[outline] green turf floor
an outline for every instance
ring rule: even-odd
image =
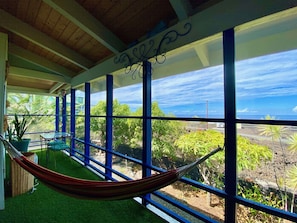
[[[39,183],[34,193],[27,193],[13,197],[13,198],[9,196],[9,190],[6,190],[7,195],[5,201],[5,210],[0,211],[0,222],[3,223],[59,223],[70,223],[74,222],[81,223],[90,223],[94,222],[99,223],[108,223],[112,222],[119,223],[127,223],[136,222],[147,223],[145,222],[153,223],[166,222],[133,200],[109,201],[104,201],[84,200],[71,197],[64,195],[50,189],[41,183]],[[60,152],[55,152],[56,168],[55,168],[53,156],[50,157],[49,168],[68,175],[86,179],[96,179],[100,180],[97,176],[82,166]],[[45,165],[45,152],[36,151],[40,165]],[[9,167],[8,169],[8,177],[9,175]]]

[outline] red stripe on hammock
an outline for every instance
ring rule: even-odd
[[[20,157],[23,159],[14,159],[17,163],[29,172],[34,175],[40,180],[52,188],[66,194],[71,195],[75,197],[82,197],[88,199],[99,199],[106,200],[125,199],[143,195],[152,192],[170,184],[178,180],[179,175],[177,170],[173,170],[153,175],[152,176],[137,180],[124,181],[118,182],[114,182],[96,181],[79,179],[54,172],[36,164],[30,160],[25,157]]]

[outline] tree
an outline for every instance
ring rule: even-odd
[[[260,133],[260,135],[271,137],[271,139],[273,143],[278,142],[280,146],[282,153],[281,152],[282,160],[282,166],[284,175],[287,171],[287,161],[285,153],[285,149],[283,144],[282,142],[282,138],[285,132],[286,132],[286,128],[284,126],[274,125],[262,125],[259,127]],[[280,178],[277,174],[277,170],[276,169],[277,167],[275,163],[275,158],[273,155],[273,165],[275,181],[276,183],[283,202],[284,208],[286,210],[288,209],[287,204],[288,206],[287,197],[287,181],[285,177],[284,178]],[[275,120],[275,117],[269,115],[265,115],[265,120]],[[282,187],[282,185],[284,187],[284,191]]]
[[[185,132],[184,124],[180,122],[167,120],[162,120],[152,119],[152,145],[153,157],[159,159],[165,156],[172,158],[174,158],[176,154],[176,150],[174,145],[174,141],[182,134]],[[135,146],[142,141],[142,119],[131,119],[129,125],[131,133],[134,137],[131,137],[131,146]],[[152,102],[152,117],[166,117],[166,115],[160,108],[157,102]],[[143,108],[138,108],[132,115],[141,117],[143,112]]]
[[[294,191],[292,193],[291,206],[290,210],[293,214],[294,211],[295,201],[295,195],[297,191],[297,165],[293,165],[287,172],[286,181],[289,187]],[[288,149],[293,153],[297,152],[297,133],[294,133],[294,134],[288,137],[288,142],[289,146]]]
[[[294,153],[297,152],[297,133],[294,133],[294,134],[288,137],[289,145],[288,149]]]
[[[216,147],[224,145],[224,135],[216,130],[198,130],[200,131],[191,132],[187,134],[182,135],[176,140],[175,144],[181,152],[184,160],[189,160],[186,162],[191,162],[204,155],[208,153]],[[237,140],[237,149],[238,171],[245,169],[253,169],[257,167],[263,160],[267,160],[271,159],[272,155],[271,151],[265,146],[254,144],[248,139],[238,135]],[[199,165],[199,172],[202,176],[203,182],[209,185],[219,187],[223,186],[222,178],[224,173],[224,162],[225,158],[224,153],[218,153],[211,157],[203,163]],[[210,203],[210,197],[209,199],[209,205]]]
[[[102,146],[105,146],[106,140],[106,102],[101,100],[98,104],[91,108],[91,112],[92,116],[103,116],[101,117],[93,117],[91,120],[90,127],[93,132],[97,133],[96,138],[100,140]],[[113,118],[113,146],[116,147],[121,144],[127,144],[130,142],[129,125],[127,119],[121,118]],[[113,103],[113,116],[127,116],[131,115],[131,112],[129,106],[125,104],[121,104],[117,101],[119,100],[114,100]]]
[[[224,135],[218,131],[209,129],[211,130],[201,130],[182,135],[176,140],[175,145],[179,148],[182,153],[184,160],[194,161],[196,159],[208,153],[213,149],[219,146],[224,146]],[[272,157],[272,152],[265,146],[254,144],[248,139],[239,135],[237,137],[237,149],[238,171],[246,169],[254,169],[264,160],[270,160]],[[213,185],[212,179],[215,179],[211,175],[225,172],[224,171],[224,153],[219,153],[209,159],[201,165],[199,169],[202,175],[204,182]]]
[[[126,104],[121,104],[115,99],[113,102],[113,123],[113,147],[115,148],[121,145],[127,145],[132,148],[137,148],[141,147],[143,126],[142,119],[142,108],[137,109],[135,112],[131,112],[130,107]],[[174,142],[177,137],[185,131],[184,126],[181,122],[164,120],[152,120],[152,142],[153,158],[159,158],[166,156],[175,157],[176,151],[174,147]],[[106,134],[106,101],[101,101],[91,109],[91,114],[92,116],[90,126],[95,138],[100,141],[102,146],[105,146]],[[166,117],[159,107],[157,102],[152,102],[152,115],[156,117]],[[78,117],[76,126],[78,128],[83,127],[83,117]],[[128,116],[128,118],[123,118],[119,116]]]
[[[40,131],[41,128],[44,131],[54,130],[55,127],[54,123],[55,115],[55,101],[54,97],[50,96],[35,95],[23,94],[9,93],[7,99],[9,101],[10,105],[7,110],[7,113],[11,115],[17,114],[20,115],[31,115],[30,119],[28,119],[29,128],[28,131],[33,132]]]
[[[295,201],[295,197],[297,190],[297,165],[293,165],[287,172],[287,180],[288,188],[289,186],[292,190],[291,209],[290,207],[290,210],[293,214],[294,212]]]

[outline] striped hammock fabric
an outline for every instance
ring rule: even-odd
[[[0,140],[3,142],[4,146],[12,159],[16,161],[19,165],[37,178],[46,185],[55,190],[64,194],[79,198],[95,200],[116,200],[132,198],[149,193],[171,184],[178,180],[186,173],[222,149],[221,146],[201,158],[190,164],[166,172],[155,174],[151,176],[137,180],[133,180],[113,182],[89,180],[72,177],[61,174],[41,166],[30,160],[21,153],[8,141],[4,137],[0,135]]]

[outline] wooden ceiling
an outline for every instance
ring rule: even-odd
[[[223,2],[234,2],[232,0],[106,0],[72,0],[0,0],[0,32],[8,34],[8,61],[9,71],[7,79],[8,91],[57,95],[61,89],[73,86],[73,78],[76,86],[80,83],[76,80],[83,75],[87,76],[96,68],[110,59],[128,50],[134,46],[156,36],[161,32],[177,25],[184,20],[191,19],[191,17]],[[278,10],[288,7],[287,4]],[[205,25],[209,21],[202,21]],[[271,12],[277,11],[274,7]],[[92,73],[92,77],[97,75]]]

